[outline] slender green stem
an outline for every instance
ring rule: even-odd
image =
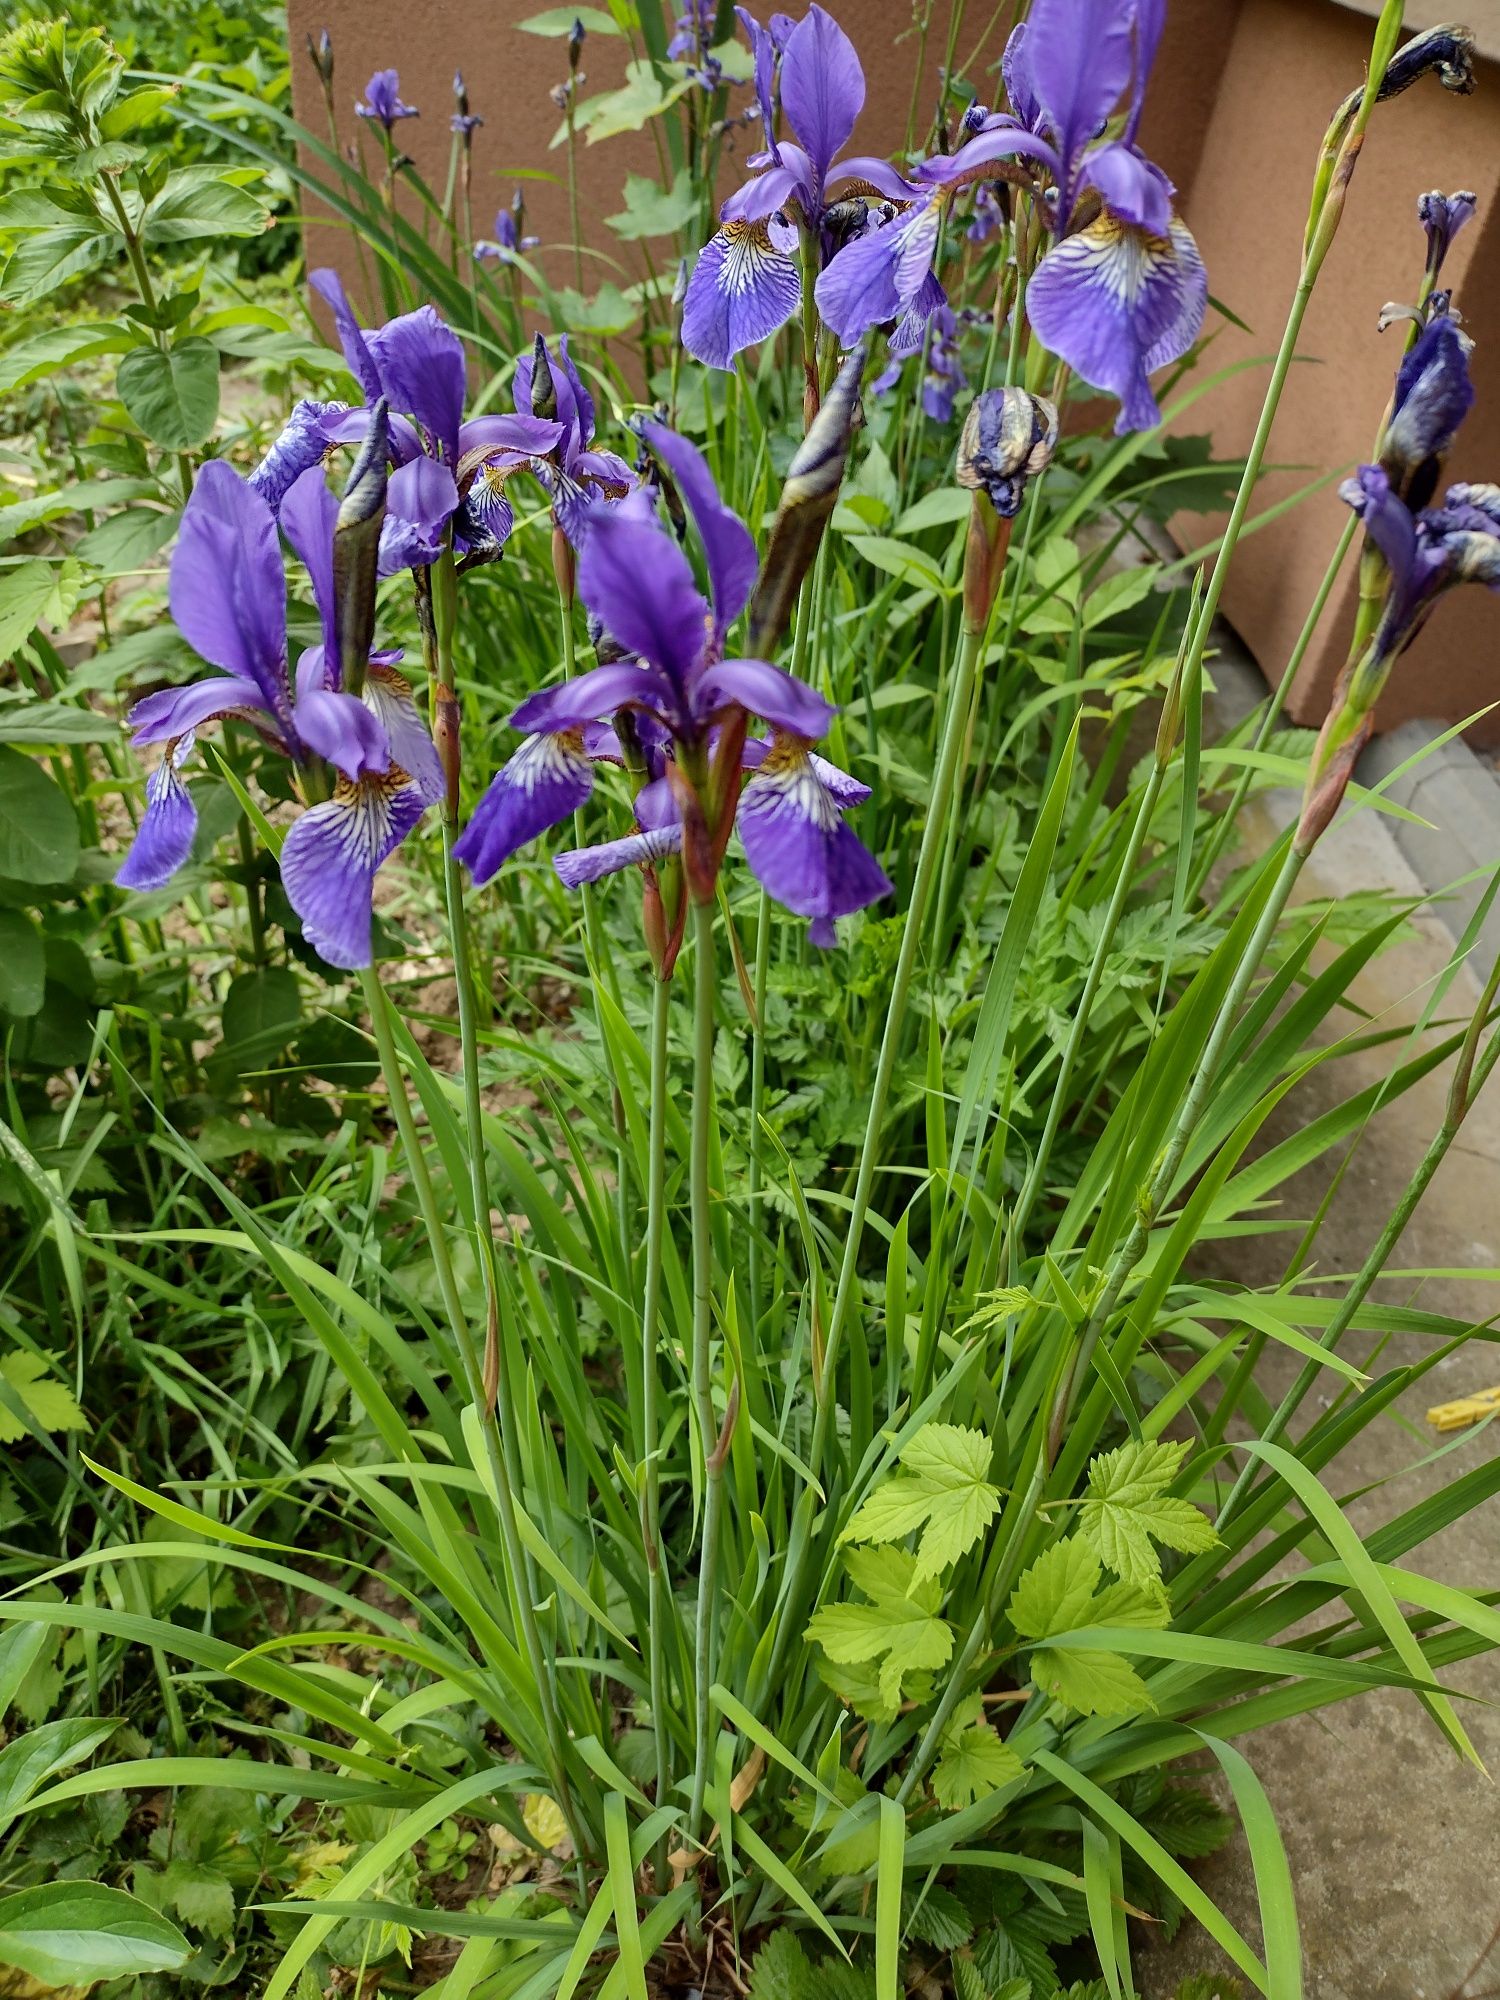
[[[644,1290],[642,1324],[644,1484],[642,1498],[642,1533],[649,1578],[650,1618],[648,1641],[651,1712],[655,1745],[657,1806],[666,1805],[671,1794],[670,1735],[666,1720],[667,1702],[665,1640],[671,1605],[660,1526],[660,1387],[659,1370],[660,1302],[665,1228],[666,1124],[669,1077],[668,1043],[671,985],[669,978],[653,981],[650,1051],[650,1090]],[[664,1894],[669,1884],[664,1835],[655,1858],[658,1889]]]
[[[373,967],[361,973],[361,983],[392,1110],[430,1246],[445,1311],[457,1347],[469,1397],[478,1409],[483,1410],[482,1373],[449,1252],[444,1220],[439,1209],[408,1096],[391,1022],[390,1004]],[[578,1843],[579,1837],[564,1761],[564,1738],[552,1696],[552,1687],[529,1590],[509,1471],[492,1426],[484,1425],[488,1462],[517,1612],[536,1693],[545,1742],[545,1761],[556,1798]]]
[[[712,1256],[710,1150],[713,1122],[713,1061],[716,995],[713,903],[695,905],[695,1023],[690,1165],[690,1196],[693,1286],[692,1394],[704,1465],[704,1495],[694,1648],[695,1694],[694,1736],[695,1762],[687,1830],[690,1841],[699,1836],[712,1752],[709,1691],[711,1682],[720,1513],[724,1470],[719,1454],[710,1371],[712,1327]]]
[[[771,910],[769,893],[761,889],[758,904],[753,984],[755,1019],[752,1037],[749,1116],[747,1198],[750,1222],[748,1253],[749,1312],[752,1329],[757,1325],[761,1306],[760,1240],[762,1224],[760,1201],[763,1173],[761,1121],[764,1107],[766,1014],[771,934]]]
[[[1455,1066],[1454,1082],[1442,1122],[1351,1285],[1318,1342],[1321,1351],[1333,1353],[1352,1324],[1373,1285],[1387,1265],[1399,1241],[1460,1130],[1465,1116],[1500,1057],[1500,1035],[1494,1036],[1476,1063],[1477,1042],[1490,1018],[1500,980],[1500,963],[1497,959],[1476,1008]],[[1321,1364],[1310,1359],[1304,1364],[1261,1433],[1261,1442],[1274,1443],[1280,1438],[1321,1372]],[[1216,1522],[1220,1529],[1239,1508],[1255,1475],[1256,1463],[1251,1459],[1241,1470]]]
[[[1154,760],[1117,874],[1103,925],[1076,1010],[1041,1136],[1030,1169],[1012,1210],[1005,1237],[1007,1254],[1022,1250],[1026,1227],[1043,1182],[1061,1119],[1068,1104],[1073,1075],[1085,1038],[1093,1006],[1128,895],[1134,885],[1137,864],[1153,815],[1165,775],[1165,764]]]

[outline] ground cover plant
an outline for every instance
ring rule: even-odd
[[[1254,1763],[1254,1729],[1377,1686],[1404,1689],[1454,1756],[1475,1756],[1442,1671],[1496,1643],[1496,1592],[1435,1584],[1405,1559],[1500,1486],[1492,1461],[1357,1536],[1336,1479],[1339,1450],[1480,1327],[1374,1297],[1374,1285],[1498,1055],[1493,969],[1472,1012],[1457,980],[1491,896],[1411,1028],[1363,1017],[1349,989],[1410,910],[1293,899],[1305,862],[1338,813],[1383,809],[1353,778],[1380,690],[1447,588],[1500,582],[1500,490],[1440,476],[1474,392],[1441,267],[1473,198],[1413,191],[1413,278],[1394,387],[1279,692],[1224,741],[1204,733],[1213,614],[1255,501],[1280,392],[1358,160],[1403,90],[1471,87],[1467,38],[1379,16],[1366,76],[1334,80],[1297,283],[1247,459],[1226,465],[1190,427],[1225,308],[1136,133],[1163,18],[1153,0],[1036,0],[1004,41],[950,18],[938,117],[894,159],[857,154],[861,63],[832,15],[664,14],[650,1],[534,18],[558,49],[559,148],[577,216],[587,150],[646,125],[661,175],[626,183],[614,275],[586,295],[581,244],[538,244],[519,202],[476,224],[470,99],[456,78],[447,186],[426,187],[403,154],[400,74],[359,77],[357,148],[293,127],[258,18],[187,50],[36,14],[1,43],[7,486],[0,574],[0,1021],[5,1038],[0,1301],[0,1962],[36,1982],[130,1994],[750,1995],[1122,2000],[1150,1937],[1199,1920],[1236,1970],[1206,1992],[1301,1992],[1294,1884]],[[1330,1285],[1283,1184],[1315,1161],[1337,1185],[1378,1109],[1445,1064],[1448,1113],[1359,1274]],[[1280,727],[1282,699],[1356,539],[1362,589],[1348,665],[1317,739]],[[362,295],[315,269],[337,349],[308,320],[274,216],[316,199],[346,225]],[[1228,1834],[1212,1771],[1249,1836],[1261,1933],[1241,1935],[1190,1870]],[[1267,1149],[1262,1129],[1314,1074],[1376,1049],[1388,1073]],[[1285,1279],[1256,1290],[1197,1274],[1197,1244],[1268,1231],[1286,1240]],[[1299,785],[1300,818],[1261,853],[1236,839],[1253,792]],[[1227,507],[1223,532],[1176,560],[1152,524]],[[628,84],[587,95],[586,40],[628,40]],[[308,49],[331,112],[357,86],[326,37]],[[1304,1363],[1274,1408],[1255,1374],[1268,1341]],[[1382,1363],[1396,1331],[1430,1343],[1417,1365]]]

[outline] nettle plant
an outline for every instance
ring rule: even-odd
[[[0,1753],[0,1957],[43,1979],[214,1982],[299,1998],[383,1973],[447,1995],[644,1997],[667,1982],[783,2000],[941,1990],[968,2000],[1120,2000],[1143,1942],[1193,1914],[1236,1969],[1212,1990],[1301,1991],[1294,1893],[1268,1804],[1234,1736],[1376,1686],[1407,1690],[1460,1755],[1474,1755],[1439,1673],[1500,1635],[1486,1595],[1432,1583],[1400,1558],[1500,1486],[1494,1461],[1358,1536],[1330,1484],[1339,1452],[1476,1329],[1381,1303],[1371,1290],[1497,1057],[1495,970],[1469,1019],[1442,1013],[1480,919],[1409,1033],[1366,1033],[1348,988],[1403,913],[1290,904],[1306,862],[1346,800],[1379,692],[1447,587],[1500,581],[1500,493],[1440,476],[1473,390],[1441,263],[1472,197],[1422,197],[1428,253],[1393,394],[1302,640],[1264,711],[1219,748],[1227,795],[1200,795],[1205,649],[1312,292],[1381,103],[1427,77],[1470,88],[1468,40],[1445,28],[1400,44],[1401,5],[1382,11],[1365,80],[1336,111],[1317,165],[1301,270],[1250,454],[1228,470],[1157,427],[1190,408],[1209,297],[1200,257],[1137,133],[1163,9],[1147,0],[1037,0],[1005,46],[996,111],[950,74],[932,141],[885,160],[849,153],[865,90],[853,45],[821,6],[716,43],[716,10],[614,9],[568,21],[559,105],[577,216],[580,145],[646,123],[662,138],[662,181],[631,183],[616,234],[681,252],[681,279],[582,293],[550,285],[519,207],[474,231],[471,108],[460,78],[441,198],[402,154],[400,76],[377,70],[356,105],[378,172],[340,156],[332,45],[313,44],[334,144],[265,115],[366,255],[367,306],[315,272],[342,353],[248,471],[203,428],[145,431],[184,490],[166,587],[177,651],[129,719],[150,775],[79,757],[74,810],[109,792],[135,822],[105,909],[152,957],[121,972],[117,1004],[144,1012],[160,961],[274,1064],[202,1124],[107,1036],[64,1077],[64,1123],[131,1115],[142,1189],[98,1200],[31,1132],[56,1106],[21,1060],[4,1137],[23,1249],[4,1410],[65,1467],[66,1497],[0,1607],[0,1691],[28,1723]],[[11,260],[97,259],[114,226],[142,294],[125,367],[190,401],[193,312],[152,287],[152,226],[173,183],[112,128],[161,88],[58,25],[6,44],[14,129],[56,152],[66,187]],[[1198,1242],[1261,1227],[1279,1187],[1441,1060],[1452,1070],[1443,1125],[1357,1276],[1334,1294],[1310,1279],[1311,1223],[1281,1285],[1255,1291],[1194,1272]],[[76,1460],[48,1435],[91,1428],[86,1362],[133,1281],[165,1314],[220,1316],[245,1289],[276,1366],[230,1378],[251,1430],[192,1434],[103,1410]],[[1362,597],[1348,664],[1317,742],[1276,734],[1284,694],[1359,531]],[[1186,1868],[1231,1822],[1176,1766],[1219,1772],[1249,1837],[1263,1926],[1245,1938]],[[1232,504],[1211,565],[1108,567],[1127,524],[1194,495]],[[1265,1122],[1307,1075],[1371,1045],[1390,1049],[1390,1078],[1266,1149]],[[1304,785],[1299,822],[1257,856],[1231,850],[1241,806],[1266,777]],[[217,873],[194,762],[215,729],[243,865]],[[14,615],[60,714],[93,717],[44,631],[63,616],[41,597]],[[205,81],[180,110],[277,162],[233,87]],[[586,98],[585,38],[616,30],[633,44],[626,87]],[[1420,1363],[1366,1373],[1342,1344],[1400,1328],[1431,1340]],[[346,1053],[326,1070],[288,1049],[310,992]],[[749,124],[764,143],[712,226],[719,154]],[[163,921],[184,879],[203,895],[215,954]],[[1304,1363],[1274,1409],[1254,1378],[1268,1339]],[[333,1114],[296,1080],[364,1066]],[[543,973],[570,996],[539,1031],[523,996]],[[1062,416],[1106,391],[1113,432],[1069,431]],[[1132,767],[1126,741],[1151,702],[1155,741]],[[28,1459],[22,1524],[49,1519]],[[326,1156],[296,1165],[297,1117]]]

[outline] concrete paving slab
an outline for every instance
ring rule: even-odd
[[[1379,1691],[1240,1740],[1269,1794],[1286,1842],[1302,1924],[1308,2000],[1465,2000],[1500,1989],[1500,1946],[1489,1952],[1500,1917],[1500,1787],[1456,1757],[1413,1696]],[[1402,1273],[1500,1268],[1500,1081],[1491,1081],[1417,1213],[1379,1295],[1479,1323],[1500,1312],[1500,1282]],[[1436,1466],[1416,1467],[1438,1441],[1422,1420],[1429,1405],[1500,1383],[1500,1346],[1475,1339],[1433,1370],[1418,1389],[1353,1444],[1323,1476],[1336,1494],[1385,1481],[1347,1509],[1363,1533],[1500,1451],[1500,1426],[1463,1438]],[[1356,1271],[1440,1119],[1447,1079],[1440,1071],[1373,1119],[1317,1239],[1316,1269],[1332,1278]],[[1342,898],[1379,887],[1420,901],[1425,887],[1383,818],[1368,810],[1342,818],[1320,846],[1303,881],[1304,896]],[[1429,907],[1361,979],[1354,997],[1378,1022],[1410,1024],[1453,954],[1453,932]],[[1494,1500],[1408,1555],[1404,1564],[1454,1584],[1500,1588],[1500,1500]],[[1389,1055],[1343,1055],[1321,1067],[1286,1101],[1265,1143],[1273,1144],[1388,1070]],[[1189,1922],[1171,1946],[1143,1951],[1136,1966],[1143,2000],[1167,2000],[1187,1974],[1231,1969],[1206,1934]],[[1461,1705],[1461,1716],[1488,1768],[1500,1771],[1500,1656],[1488,1655],[1444,1674],[1447,1683],[1481,1699]],[[1259,1942],[1257,1902],[1247,1846],[1238,1835],[1221,1854],[1195,1869],[1203,1885],[1250,1940]],[[1279,1281],[1289,1252],[1288,1238],[1272,1236],[1203,1247],[1198,1268],[1260,1285]],[[1314,1212],[1335,1164],[1325,1158],[1290,1185],[1284,1211],[1302,1220]],[[1289,802],[1273,794],[1246,813],[1246,838],[1261,845],[1287,820]],[[1291,1380],[1296,1366],[1281,1348],[1266,1353],[1257,1379],[1274,1399]],[[1479,981],[1462,966],[1443,1012],[1450,1018],[1473,1009]],[[1440,884],[1463,872],[1467,861],[1439,845],[1430,852]],[[1383,1348],[1382,1364],[1414,1359],[1429,1348],[1413,1337]],[[1373,1338],[1350,1335],[1345,1351],[1358,1362],[1373,1353]],[[1234,708],[1234,662],[1214,668]],[[1488,940],[1474,958],[1486,973]]]

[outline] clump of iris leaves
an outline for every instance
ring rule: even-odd
[[[234,727],[191,784],[199,828],[172,890],[126,901],[113,872],[142,796],[118,718],[137,693],[186,678],[193,662],[165,615],[165,566],[185,495],[208,456],[248,468],[299,395],[358,398],[301,304],[300,273],[272,216],[318,200],[356,237],[371,315],[432,301],[468,343],[477,408],[506,406],[527,328],[569,331],[618,450],[644,393],[705,449],[727,503],[760,535],[803,433],[803,357],[794,328],[716,374],[683,358],[669,301],[711,226],[723,150],[756,145],[745,51],[645,1],[583,11],[588,36],[624,38],[627,82],[589,95],[570,9],[540,17],[558,68],[560,171],[596,189],[609,137],[647,127],[660,173],[627,178],[602,268],[506,214],[491,232],[457,130],[446,185],[429,185],[367,129],[358,158],[290,115],[273,20],[203,14],[192,45],[159,45],[155,10],[104,23],[126,41],[130,73],[74,11],[50,36],[87,142],[7,70],[0,240],[0,1965],[109,1994],[747,1992],[756,2000],[1116,2000],[1189,1910],[1237,1970],[1187,1982],[1180,2000],[1300,1991],[1294,1887],[1249,1755],[1227,1739],[1377,1685],[1401,1686],[1468,1752],[1434,1672],[1493,1643],[1484,1597],[1393,1579],[1392,1565],[1500,1485],[1500,1461],[1395,1508],[1362,1544],[1335,1497],[1337,1452],[1472,1330],[1364,1297],[1353,1329],[1427,1343],[1422,1360],[1368,1374],[1330,1355],[1317,1416],[1214,1528],[1236,1469],[1225,1439],[1269,1416],[1253,1365],[1266,1340],[1307,1352],[1334,1311],[1309,1281],[1315,1218],[1284,1284],[1253,1292],[1197,1273],[1201,1241],[1285,1228],[1284,1184],[1310,1165],[1332,1176],[1373,1110],[1368,1089],[1339,1083],[1341,1057],[1383,1047],[1387,1103],[1461,1043],[1467,1023],[1432,996],[1433,1042],[1363,1026],[1348,992],[1404,913],[1377,900],[1285,912],[1130,1306],[1144,1335],[1115,1370],[1106,1343],[1078,1404],[1031,1546],[1033,1556],[917,1783],[902,1789],[973,1605],[990,1583],[985,1526],[1024,1484],[1026,1445],[1068,1335],[1098,1295],[1089,1229],[1102,1201],[1123,1229],[1142,1080],[1174,1105],[1186,1092],[1244,926],[1277,861],[1241,849],[1225,797],[1302,781],[1310,739],[1254,720],[1205,749],[1201,686],[1173,687],[1193,611],[1193,557],[1141,556],[1167,518],[1224,510],[1244,468],[1216,459],[1191,415],[1212,358],[1159,384],[1172,427],[1117,436],[1076,387],[1064,440],[1017,527],[879,1138],[879,1164],[825,1461],[904,1512],[832,1533],[808,1460],[813,1400],[961,625],[960,571],[970,497],[951,481],[968,381],[1005,360],[996,295],[1012,243],[1002,217],[944,243],[956,312],[901,387],[869,396],[806,599],[803,659],[841,705],[831,753],[872,787],[857,824],[895,891],[822,953],[731,864],[719,909],[726,976],[714,1007],[714,1342],[738,1420],[730,1426],[706,1820],[697,1854],[682,1847],[682,1800],[655,1798],[658,1730],[690,1767],[701,1462],[689,1399],[686,1102],[670,1104],[663,1287],[662,1535],[674,1595],[667,1712],[652,1713],[637,1465],[624,1412],[640,1393],[643,1145],[650,1006],[637,898],[597,894],[587,920],[540,848],[473,900],[481,1135],[460,1106],[454,988],[435,831],[408,842],[377,909],[375,944],[465,1306],[483,1328],[466,1149],[485,1146],[534,1616],[575,1795],[570,1817],[515,1744],[535,1689],[429,1236],[360,998],[305,940],[259,831],[290,797],[286,767]],[[469,806],[515,743],[504,719],[559,664],[557,585],[545,498],[525,500],[503,561],[465,578],[459,686]],[[1090,999],[1043,1185],[1003,1271],[988,1251],[1045,1133],[1072,1022],[1108,927],[1108,975]],[[1256,1873],[1263,1935],[1244,1939],[1193,1878],[1234,1821]],[[767,1687],[764,1645],[784,1568],[812,1534],[821,1608],[778,1646]],[[959,130],[997,50],[954,72],[936,132]],[[381,628],[421,659],[407,582],[387,586]],[[685,1077],[692,997],[678,980],[667,1056]],[[1170,688],[1177,714],[1137,848],[1159,719]],[[352,52],[331,51],[330,105],[353,101]]]

